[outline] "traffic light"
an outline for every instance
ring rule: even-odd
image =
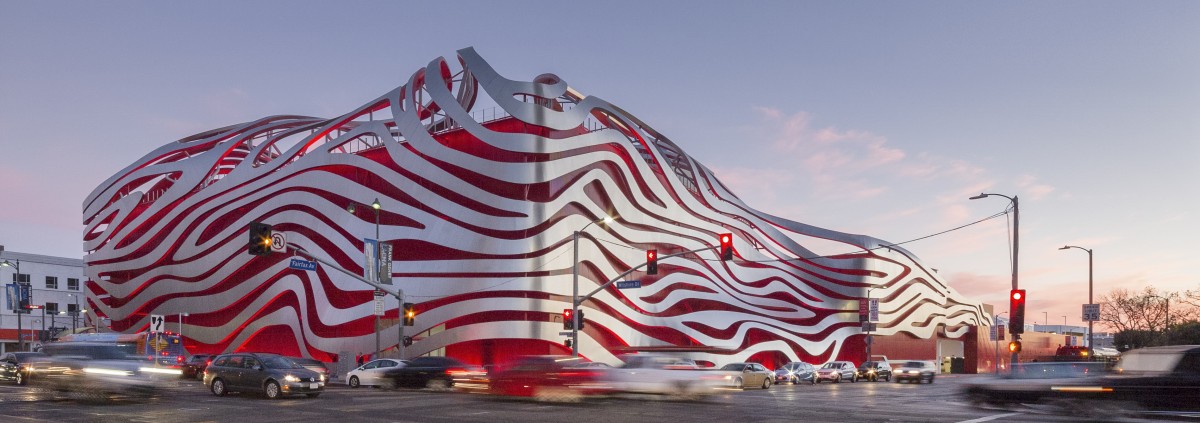
[[[1019,341],[1011,341],[1008,346],[1008,349],[1010,353],[1017,353],[1021,352],[1021,342]]]
[[[405,336],[403,339],[403,345],[406,347],[411,346],[413,343],[413,338],[410,336]]]
[[[563,324],[563,328],[566,330],[570,330],[574,328],[574,321],[572,313],[572,309],[564,309],[562,316]]]
[[[1022,289],[1015,289],[1010,291],[1010,333],[1015,334],[1021,334],[1024,330],[1024,324],[1026,297],[1026,291]]]
[[[403,303],[403,326],[414,326],[415,322],[415,303]]]
[[[264,256],[270,254],[271,250],[271,244],[272,226],[270,225],[258,222],[251,222],[248,227],[249,236],[248,251],[249,255]]]
[[[572,346],[572,341],[569,337],[568,339],[565,339],[564,344],[566,348],[571,348]]]
[[[584,312],[581,308],[576,314],[574,319],[575,325],[579,330],[583,330],[585,326],[584,321]]]
[[[646,253],[647,264],[646,269],[646,274],[651,275],[657,274],[658,270],[657,263],[657,254],[656,250],[648,250]]]
[[[733,256],[732,234],[730,233],[719,234],[719,238],[720,252],[721,260],[726,261],[732,260]]]

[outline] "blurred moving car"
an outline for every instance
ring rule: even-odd
[[[324,376],[324,380],[327,382],[333,378],[331,369],[323,362],[319,360],[311,358],[293,357],[288,357],[289,359],[305,368],[318,373]]]
[[[408,363],[408,360],[385,359],[377,359],[366,363],[348,372],[346,383],[352,388],[357,388],[361,386],[373,386],[378,387],[391,383],[381,378],[383,373],[393,368],[402,367]]]
[[[803,362],[789,362],[775,371],[775,384],[786,383],[797,384],[801,382],[807,382],[810,384],[815,384],[815,378],[816,367],[811,364]]]
[[[155,362],[137,353],[136,346],[129,344],[90,342],[54,342],[42,346],[40,351],[50,356],[42,361],[35,362],[30,380],[32,384],[47,390],[75,394],[86,400],[105,400],[115,396],[142,398],[150,397],[163,385],[173,384],[180,374],[178,369],[157,366]],[[41,372],[41,368],[62,369],[54,372]]]
[[[747,387],[760,387],[763,389],[769,389],[774,380],[774,373],[757,363],[732,363],[724,366],[719,370],[727,372],[727,376],[728,386],[739,389]]]
[[[605,371],[595,367],[579,367],[579,363],[580,359],[568,356],[530,356],[518,358],[513,362],[497,367],[490,376],[488,390],[491,394],[508,396],[531,397],[540,401],[567,402],[578,402],[586,397],[608,394],[611,388],[605,381]]]
[[[834,361],[827,363],[817,370],[815,383],[819,383],[824,380],[831,381],[835,383],[839,383],[843,380],[848,380],[852,382],[857,382],[858,378],[857,371],[853,363],[846,361]]]
[[[462,387],[487,387],[487,377],[483,369],[475,366],[469,366],[453,358],[436,356],[417,358],[409,361],[406,366],[394,367],[385,370],[381,376],[384,386],[419,388],[426,388],[439,391],[449,390],[457,385],[468,385]]]
[[[190,378],[203,379],[203,372],[210,362],[211,354],[196,354],[186,359],[181,367],[182,377],[185,378]]]
[[[604,362],[578,362],[580,363],[571,364],[566,367],[573,368],[581,368],[604,369],[611,369],[614,367]]]
[[[882,379],[889,382],[893,373],[891,366],[887,361],[866,361],[856,369],[856,373],[857,379],[865,380],[873,382]]]
[[[277,354],[257,353],[233,353],[218,355],[204,372],[204,383],[215,396],[223,396],[236,391],[261,392],[267,399],[274,399],[289,395],[303,394],[313,399],[323,392],[326,380],[323,375],[305,368],[286,357]]]
[[[893,376],[896,382],[912,381],[932,383],[937,373],[937,369],[932,363],[924,361],[907,361],[895,370]]]
[[[714,393],[716,389],[730,383],[734,379],[725,373],[702,370],[693,360],[661,354],[633,354],[620,357],[626,364],[607,371],[608,379],[616,391],[635,393],[668,395],[683,399],[693,399]]]
[[[48,355],[40,352],[11,352],[0,355],[0,380],[12,381],[19,385],[26,385],[37,362],[44,361],[50,357]],[[59,373],[66,369],[61,368],[54,370]],[[48,371],[48,368],[43,368],[42,371]]]

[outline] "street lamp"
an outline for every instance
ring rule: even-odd
[[[1081,247],[1068,245],[1060,248],[1060,250],[1067,250],[1073,248],[1082,250],[1088,252],[1089,262],[1089,288],[1088,305],[1093,304],[1093,250]],[[1088,319],[1088,357],[1094,358],[1095,357],[1093,349],[1094,347],[1093,325],[1094,321]]]
[[[580,234],[593,224],[600,223],[607,224],[612,222],[614,218],[610,216],[604,216],[606,217],[590,222],[578,231],[574,231],[572,240],[574,257],[573,262],[573,280],[572,303],[572,310],[571,319],[574,319],[571,326],[572,356],[578,357],[579,353],[578,332],[579,323],[583,320],[577,318],[580,304],[578,292],[579,288],[579,272],[578,268],[579,264],[579,250],[578,245]]]
[[[190,316],[188,312],[181,312],[179,315],[179,335],[181,342],[185,342],[183,332],[183,325],[184,317]],[[186,344],[184,344],[185,349],[186,351]]]
[[[380,213],[381,205],[377,197],[370,206],[375,215],[375,245],[373,269],[374,281],[378,284],[382,281],[379,274],[380,266],[380,250],[379,246],[380,228]],[[378,313],[374,313],[375,353],[371,355],[376,358],[381,350],[380,337],[380,319]],[[356,202],[351,202],[347,207],[347,211],[352,214],[356,213]],[[380,291],[375,289],[376,300],[380,299]],[[402,335],[398,341],[398,346],[403,343]],[[400,325],[402,331],[403,326],[402,321]]]
[[[71,313],[72,321],[72,335],[77,331],[77,320],[80,313],[79,302],[79,295],[72,293],[68,293],[67,295],[74,298],[75,309],[73,313]]]
[[[1048,326],[1048,312],[1045,312],[1044,310],[1044,325]]]
[[[873,323],[871,319],[870,307],[871,303],[871,293],[876,287],[868,288],[866,297],[868,305],[866,322],[867,334],[867,349],[866,347],[867,356],[865,361],[872,361],[873,334],[872,336]]]
[[[1012,264],[1012,290],[1018,290],[1018,284],[1019,219],[1019,202],[1017,196],[1010,197],[1000,194],[981,193],[968,199],[972,200],[981,199],[993,195],[1009,199],[1012,205],[1013,211],[1013,227]],[[1014,342],[1019,342],[1021,338],[1019,333],[1010,324],[1010,333],[1012,334]],[[1019,362],[1019,353],[1015,351],[1011,353],[1011,359],[1010,364],[1015,364]],[[1024,321],[1022,315],[1020,320]],[[1017,318],[1010,315],[1010,318]]]

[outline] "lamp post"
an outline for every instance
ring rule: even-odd
[[[873,323],[871,319],[870,307],[871,303],[871,291],[876,288],[874,287],[868,289],[866,297],[868,305],[868,309],[866,322],[867,332],[867,346],[866,350],[867,356],[865,361],[872,361],[873,334],[872,336]]]
[[[370,206],[374,212],[375,216],[375,246],[373,268],[374,281],[378,284],[381,280],[379,273],[380,267],[380,251],[379,247],[380,225],[380,213],[381,205],[377,197]],[[381,350],[380,337],[380,319],[378,313],[374,313],[375,351],[372,355],[373,358],[377,357]],[[353,215],[356,211],[356,203],[352,202],[347,206],[347,211]],[[380,300],[379,292],[378,288],[375,292],[376,301]],[[398,345],[402,345],[403,341],[403,335],[398,340]],[[400,324],[402,332],[403,323],[401,320]]]
[[[571,318],[575,319],[572,323],[571,328],[572,356],[577,358],[579,354],[578,333],[578,324],[583,320],[577,318],[580,304],[578,292],[579,288],[579,268],[579,250],[578,245],[580,234],[593,224],[600,223],[609,224],[615,219],[609,215],[603,218],[590,222],[578,231],[574,231],[572,240],[574,257],[573,262],[573,280],[572,303],[572,311]]]
[[[190,315],[186,312],[181,312],[179,315],[179,333],[180,341],[185,343],[184,348],[186,351],[186,344],[184,338],[183,326],[184,318]]]
[[[1048,326],[1048,312],[1045,312],[1044,310],[1044,325]]]
[[[71,313],[72,323],[72,335],[77,331],[77,320],[80,313],[79,302],[79,297],[77,294],[69,293],[68,296],[74,298],[75,310]]]
[[[1082,250],[1088,252],[1089,284],[1089,290],[1088,303],[1089,305],[1093,304],[1093,250],[1081,247],[1068,245],[1060,248],[1060,250],[1065,250],[1073,248]],[[1088,356],[1090,359],[1095,357],[1094,350],[1093,320],[1088,320]]]
[[[994,338],[994,350],[995,348],[994,356],[995,364],[994,366],[996,375],[999,375],[1000,367],[998,344],[1000,337],[1001,332],[997,328]],[[1001,316],[1009,312],[1002,312],[996,315],[997,320]]]
[[[22,314],[28,313],[28,309],[22,310],[13,310],[17,317],[18,326],[17,330],[18,338],[18,351],[24,351],[24,337],[21,335],[22,331]],[[19,284],[20,282],[19,260],[15,260],[10,261],[6,259],[0,262],[0,267],[13,267],[16,273],[14,277],[14,281]],[[20,285],[15,286],[18,290],[17,295],[20,296],[24,292],[20,289]],[[3,252],[3,246],[0,246],[0,252]]]
[[[1012,264],[1012,290],[1018,289],[1019,227],[1019,202],[1017,196],[1010,197],[1000,194],[981,193],[968,199],[972,200],[981,199],[992,195],[1003,197],[1010,200],[1013,210],[1013,227]],[[1019,333],[1010,325],[1010,331],[1014,342],[1019,342],[1021,338]],[[1019,363],[1019,353],[1014,351],[1011,355],[1011,359],[1010,364],[1014,364]],[[1015,318],[1015,316],[1010,315],[1010,318]]]

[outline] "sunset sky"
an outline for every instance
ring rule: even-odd
[[[3,2],[0,46],[0,242],[8,251],[81,257],[81,202],[100,182],[156,147],[201,131],[282,113],[333,118],[401,85],[428,61],[471,45],[507,78],[530,80],[542,73],[555,73],[582,92],[608,100],[646,121],[712,170],[749,205],[775,215],[821,227],[900,242],[951,229],[1005,210],[1007,199],[967,199],[982,192],[1020,197],[1020,282],[1030,296],[1027,322],[1080,324],[1080,304],[1087,302],[1087,253],[1057,250],[1066,244],[1095,249],[1096,297],[1117,288],[1200,289],[1197,268],[1200,204],[1200,2],[756,2],[746,7],[734,2],[457,2],[446,6],[393,2],[216,1],[212,2]],[[1005,309],[1010,282],[1009,223],[1001,218],[905,245],[960,292]]]

